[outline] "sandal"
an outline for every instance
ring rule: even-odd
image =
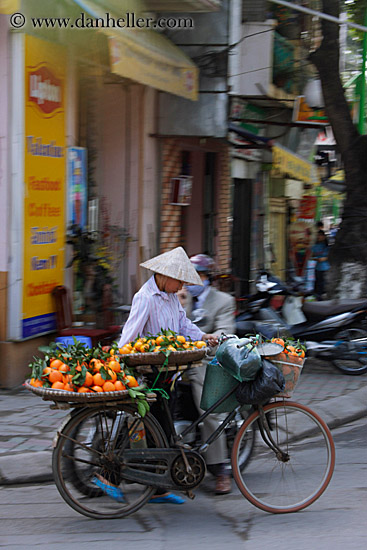
[[[118,502],[125,503],[124,495],[120,488],[109,484],[105,483],[101,480],[95,476],[92,480],[92,483],[101,489],[106,495],[115,500]]]
[[[172,493],[169,493],[165,495],[157,495],[156,497],[152,497],[148,502],[149,503],[164,503],[181,504],[185,503],[185,500],[181,497]]]

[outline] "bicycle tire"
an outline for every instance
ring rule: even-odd
[[[239,467],[241,471],[245,468],[247,464],[251,459],[252,455],[255,445],[256,435],[256,431],[255,426],[253,429],[246,432],[246,438],[242,438],[241,447],[239,455]],[[249,415],[243,418],[243,412],[238,414],[242,416],[240,421],[237,416],[233,422],[237,425],[226,428],[226,439],[229,459],[231,456],[235,438],[240,428]],[[228,464],[229,474],[232,473],[231,469],[230,464]]]
[[[351,359],[348,355],[348,351],[344,351],[340,358],[334,358],[331,363],[341,372],[346,375],[357,376],[367,373],[367,347],[362,351],[357,348],[354,352],[361,357],[357,359]],[[340,339],[345,340],[352,344],[354,340],[358,341],[358,339],[365,338],[367,337],[367,333],[365,330],[355,327],[339,332],[335,337],[336,340]]]
[[[241,473],[238,458],[242,439],[255,423],[259,425],[260,414],[257,410],[246,420],[236,436],[231,457],[234,480],[244,497],[255,506],[270,513],[290,513],[302,510],[317,500],[329,485],[335,466],[335,447],[331,433],[325,422],[314,412],[306,406],[293,402],[282,401],[267,405],[263,409],[270,426],[270,434],[282,451],[288,453],[288,461],[283,461],[266,443],[263,437],[258,434],[251,462],[247,466]],[[317,445],[321,448],[316,452]]]
[[[123,481],[119,476],[120,466],[120,459],[117,454],[122,450],[124,441],[131,449],[131,422],[139,422],[135,414],[137,409],[135,405],[119,404],[94,408],[83,408],[71,418],[59,432],[57,442],[53,452],[52,467],[55,483],[60,494],[67,504],[83,515],[96,519],[112,519],[125,517],[139,510],[156,491],[156,487],[142,485]],[[149,412],[141,421],[145,431],[145,444],[150,447],[167,448],[168,443],[163,431],[156,419]],[[97,472],[119,487],[124,496],[124,502],[118,502],[109,497],[97,487],[93,487],[92,478]],[[76,465],[81,465],[91,472],[87,483],[86,474],[81,478]],[[90,438],[91,426],[99,426],[98,437]],[[157,472],[160,464],[155,464]]]

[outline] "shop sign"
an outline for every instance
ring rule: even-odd
[[[68,148],[68,169],[67,173],[68,189],[68,224],[78,225],[82,228],[86,228],[87,224],[87,151],[85,148],[77,147]]]
[[[240,98],[232,98],[230,108],[230,118],[234,120],[238,119],[238,123],[240,127],[253,134],[256,136],[264,136],[264,128],[261,124],[265,117],[265,113],[263,109],[247,102]],[[232,148],[232,155],[238,158],[243,158],[244,160],[261,161],[262,159],[262,149],[251,148],[252,143],[234,132],[229,132],[229,140],[231,144],[239,146]],[[248,119],[258,121],[258,123],[252,122],[251,123],[241,122],[240,119]],[[246,146],[246,148],[241,148],[241,146]]]
[[[64,47],[29,36],[25,36],[25,114],[24,179],[25,183],[24,206],[23,298],[22,303],[22,338],[28,338],[55,330],[55,317],[50,293],[55,285],[63,284],[65,235],[65,133],[65,92],[66,56]]]
[[[114,32],[107,30],[110,55],[111,71],[124,77],[151,87],[183,97],[194,101],[198,101],[199,77],[199,70],[190,59],[180,49],[176,47],[165,37],[157,33],[141,30],[136,33],[122,33],[118,35]]]
[[[188,206],[191,204],[192,188],[192,176],[185,176],[181,175],[181,176],[171,179],[171,199],[170,204],[175,205],[184,206]]]
[[[304,96],[298,96],[294,102],[293,119],[292,117],[293,122],[308,124],[321,124],[330,125],[329,121],[324,110],[322,109],[314,109],[309,106],[306,101]]]
[[[272,148],[272,168],[271,175],[277,177],[282,177],[287,176],[311,184],[317,182],[316,167],[312,164],[293,152],[279,145],[274,145]]]
[[[303,196],[300,202],[298,209],[298,219],[306,220],[314,220],[316,211],[317,200],[316,196],[310,196]]]

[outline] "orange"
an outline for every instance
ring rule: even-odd
[[[73,386],[72,380],[73,376],[70,374],[64,374],[63,377],[63,381],[65,385],[68,384],[72,386]]]
[[[186,340],[184,336],[180,335],[178,335],[176,339],[177,339],[177,341],[183,344],[187,341]]]
[[[54,389],[64,389],[64,383],[63,383],[60,381],[56,381],[52,384],[51,388]]]
[[[89,372],[87,372],[86,375],[85,380],[83,384],[83,386],[89,387],[92,386],[93,382],[93,375]]]
[[[155,342],[157,345],[161,345],[164,341],[164,337],[162,336],[158,336],[158,339],[157,337]]]
[[[74,385],[69,382],[64,384],[64,390],[70,391],[73,392],[75,391],[75,389]]]
[[[110,381],[106,381],[102,387],[104,392],[116,391],[115,390],[115,385],[114,383]]]
[[[61,382],[64,386],[63,379],[63,373],[57,370],[52,370],[49,375],[48,378],[50,383],[52,384],[56,382]]]
[[[159,352],[161,350],[161,346],[156,346],[153,351],[155,352]]]
[[[148,343],[144,343],[144,345],[143,343],[140,349],[140,352],[143,353],[147,352],[149,350],[150,346]]]
[[[206,347],[206,343],[203,341],[197,341],[195,344],[197,348],[202,349],[200,348]]]
[[[52,359],[50,363],[50,367],[53,369],[58,369],[60,365],[64,364],[63,363],[61,360],[57,359]]]
[[[121,391],[126,390],[126,388],[124,384],[119,380],[117,380],[114,385],[115,385],[115,390],[117,391]]]
[[[103,392],[103,391],[102,387],[98,385],[95,385],[90,389],[94,392]]]
[[[135,387],[139,386],[139,384],[134,376],[130,375],[127,375],[125,378],[126,384],[130,387]]]
[[[101,386],[102,387],[105,382],[105,381],[101,375],[100,373],[97,373],[93,375],[93,384],[97,386]]]
[[[34,378],[33,377],[30,381],[30,385],[32,385],[34,387],[42,387],[43,385],[42,381]]]
[[[167,350],[174,351],[176,351],[176,349],[173,345],[169,345],[167,348]]]
[[[52,369],[50,368],[52,367],[45,367],[43,370],[43,375],[49,375]]]
[[[131,346],[127,345],[123,346],[123,347],[119,349],[119,353],[122,355],[126,354],[130,354],[132,350]]]
[[[141,340],[137,340],[137,341],[134,345],[134,349],[138,351],[141,351],[141,346],[142,348],[143,342]]]
[[[121,366],[119,362],[115,360],[111,360],[109,364],[109,368],[113,370],[115,372],[120,372],[121,370]]]
[[[89,367],[93,370],[97,371],[99,370],[101,366],[101,362],[98,359],[94,358],[90,360]]]
[[[63,373],[67,373],[66,372],[70,371],[70,368],[67,364],[63,363],[62,363],[58,368],[59,371]]]
[[[109,352],[112,357],[113,355],[114,357],[115,351],[114,349],[110,349],[110,352]]]
[[[82,386],[78,388],[78,393],[91,393],[91,390],[88,388],[84,386]]]
[[[283,339],[281,338],[272,338],[271,342],[276,343],[280,345],[284,348],[285,347],[285,343]]]

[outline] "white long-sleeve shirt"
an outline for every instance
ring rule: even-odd
[[[163,329],[165,330],[169,329],[186,337],[191,337],[192,340],[201,340],[204,333],[194,324],[188,319],[184,310],[182,307],[176,294],[160,291],[156,284],[154,276],[152,276],[141,288],[134,296],[129,317],[122,331],[118,345],[120,348],[124,345],[135,339],[138,335],[142,336],[155,335]]]

